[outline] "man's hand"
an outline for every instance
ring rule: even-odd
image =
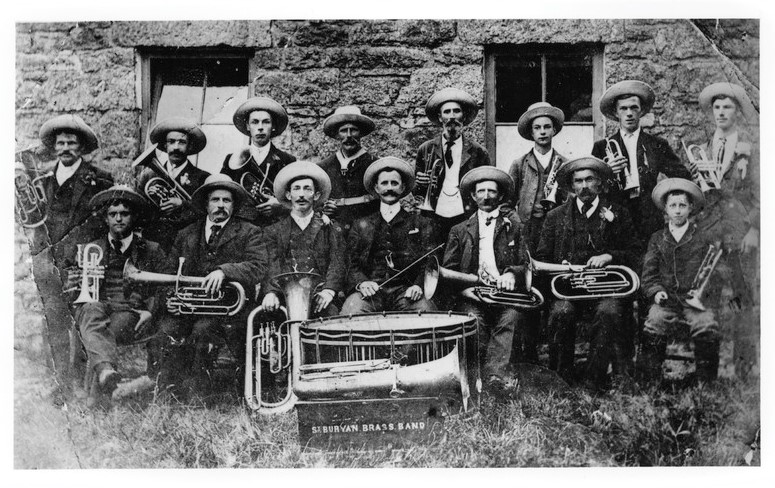
[[[759,230],[752,227],[747,233],[743,239],[741,243],[741,249],[742,253],[746,254],[750,252],[753,252],[759,248]]]
[[[145,333],[148,326],[151,322],[152,315],[150,311],[145,310],[131,309],[139,315],[138,321],[134,328],[136,338],[142,337]]]
[[[430,181],[430,176],[428,173],[422,172],[417,172],[415,175],[415,184],[418,185],[425,186],[429,185]]]
[[[668,297],[667,293],[664,291],[660,291],[655,294],[654,299],[655,304],[660,305],[666,301],[667,301]]]
[[[364,281],[358,285],[357,289],[365,299],[366,298],[370,297],[376,294],[379,290],[379,286],[376,282],[372,281]]]
[[[257,205],[256,208],[260,215],[266,217],[271,216],[277,212],[283,207],[276,198],[272,196],[268,200],[267,202]]]
[[[314,313],[318,313],[324,310],[329,306],[333,299],[335,295],[334,290],[328,289],[324,289],[317,293],[315,299],[315,304]]]
[[[609,264],[613,259],[612,255],[608,254],[601,254],[603,255],[594,256],[590,257],[586,264],[590,268],[594,269],[601,268]]]
[[[173,197],[166,200],[161,204],[160,209],[163,213],[168,214],[173,212],[182,206],[183,202],[181,198],[177,197]]]
[[[337,212],[338,208],[336,204],[333,199],[328,199],[324,204],[322,208],[322,212],[327,215],[331,217],[334,216]]]
[[[423,297],[423,292],[419,285],[413,285],[406,290],[404,297],[408,298],[412,301],[417,301]]]
[[[262,301],[261,305],[265,311],[269,312],[273,312],[280,307],[280,301],[278,296],[274,293],[271,292],[266,294]]]
[[[203,284],[206,292],[211,295],[213,295],[219,292],[225,278],[225,274],[222,270],[218,269],[213,271],[206,276]]]
[[[620,156],[611,160],[607,160],[605,161],[615,174],[624,171],[624,169],[629,167],[629,159],[621,154]]]
[[[515,275],[511,272],[507,272],[500,276],[497,280],[496,286],[499,291],[505,290],[506,291],[514,291],[515,287],[516,280]]]

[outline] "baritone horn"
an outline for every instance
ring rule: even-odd
[[[696,174],[695,178],[703,193],[705,193],[713,189],[720,189],[721,185],[720,168],[718,163],[710,159],[702,146],[695,144],[689,145],[688,148],[682,139],[681,144],[687,156],[690,168],[693,174]]]
[[[123,270],[124,280],[130,283],[135,283],[160,286],[175,285],[174,292],[167,300],[167,307],[170,312],[185,315],[233,316],[240,312],[246,303],[246,296],[244,288],[238,281],[227,281],[216,294],[209,294],[203,285],[205,277],[182,276],[182,268],[185,260],[182,256],[179,262],[178,273],[174,275],[144,271],[140,270],[128,259]]]
[[[589,268],[584,265],[575,265],[565,262],[561,264],[547,263],[534,260],[528,253],[529,267],[532,273],[545,273],[555,275],[550,284],[552,293],[556,298],[572,301],[605,298],[616,298],[632,296],[640,287],[640,280],[636,273],[628,267],[619,265],[611,265],[597,269]]]
[[[638,184],[633,179],[628,166],[625,166],[624,170],[614,177],[618,190],[624,191],[628,191],[635,188],[638,188]],[[606,156],[603,161],[609,165],[613,160],[623,157],[623,153],[619,144],[618,141],[612,138],[608,138],[606,141],[606,146],[605,148]]]
[[[686,303],[693,308],[704,311],[706,309],[701,300],[703,294],[706,287],[709,282],[711,274],[715,268],[723,253],[723,249],[719,244],[715,245],[711,244],[694,278],[692,287],[687,293]]]
[[[46,206],[47,202],[45,190],[43,183],[45,178],[54,175],[50,172],[43,175],[37,165],[36,146],[16,152],[15,159],[16,173],[14,178],[16,203],[16,213],[18,221],[24,228],[35,228],[45,223],[47,216]],[[30,177],[30,171],[34,176]]]
[[[82,273],[82,278],[79,296],[75,299],[73,303],[90,303],[99,301],[100,281],[104,276],[104,267],[100,264],[102,260],[104,253],[101,247],[94,243],[83,245],[81,244],[77,245],[77,261]]]
[[[150,178],[143,187],[143,191],[147,198],[151,201],[158,207],[160,207],[171,198],[179,198],[184,202],[191,202],[191,197],[182,186],[169,175],[159,161],[155,154],[158,144],[154,143],[139,156],[135,160],[132,164],[132,168],[139,166],[150,168],[157,176]]]

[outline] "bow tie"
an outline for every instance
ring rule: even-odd
[[[497,219],[498,215],[499,214],[494,214],[496,215],[491,215],[485,218],[485,226],[489,226],[492,222],[493,220]]]

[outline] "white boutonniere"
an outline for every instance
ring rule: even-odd
[[[735,166],[740,175],[741,180],[745,180],[747,173],[747,169],[749,162],[749,158],[751,154],[751,147],[750,143],[746,142],[738,142],[735,148],[735,156],[737,161]]]
[[[180,178],[180,181],[182,185],[186,185],[190,183],[190,179],[189,178],[188,173],[183,173]]]
[[[330,225],[331,221],[329,217],[325,214],[322,214],[321,217],[322,222],[324,226]]]
[[[602,207],[600,214],[601,219],[603,219],[609,222],[613,221],[615,216],[613,212],[607,207]]]

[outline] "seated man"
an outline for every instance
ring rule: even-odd
[[[642,293],[651,302],[643,333],[637,367],[638,374],[643,380],[660,381],[662,377],[661,365],[665,357],[667,339],[680,323],[687,323],[695,345],[696,378],[706,382],[716,380],[719,362],[719,336],[718,323],[711,308],[703,310],[691,305],[694,301],[687,302],[688,294],[695,286],[694,281],[712,244],[710,236],[689,220],[690,214],[704,206],[705,199],[699,187],[691,181],[677,178],[662,180],[655,188],[652,197],[656,206],[663,209],[668,218],[666,226],[651,237],[644,262]],[[708,275],[713,271],[710,266],[702,271]],[[720,249],[720,242],[715,242],[714,250]],[[696,297],[701,305],[702,297]]]
[[[338,310],[332,302],[337,293],[342,292],[345,273],[344,254],[341,239],[342,230],[321,213],[315,211],[315,205],[326,201],[331,191],[330,180],[325,171],[316,164],[308,162],[294,162],[281,169],[274,181],[275,198],[291,208],[291,215],[268,227],[265,233],[269,270],[265,278],[264,289],[268,291],[261,304],[267,312],[274,312],[279,306],[283,291],[273,279],[277,275],[294,271],[318,273],[323,278],[321,291],[315,293],[314,306],[311,310],[311,316],[332,316],[338,314]]]
[[[396,157],[384,157],[371,164],[364,174],[364,185],[372,194],[376,194],[380,200],[379,210],[373,214],[359,219],[354,222],[347,239],[347,248],[349,256],[348,287],[355,290],[346,300],[341,311],[345,315],[390,310],[434,310],[435,306],[423,296],[423,266],[416,266],[393,279],[400,271],[431,249],[432,229],[428,220],[415,214],[408,213],[401,208],[400,200],[411,191],[414,185],[414,172],[410,164]],[[390,278],[389,284],[382,284]]]
[[[445,268],[482,277],[493,281],[498,290],[515,291],[517,276],[524,276],[524,259],[520,252],[522,244],[521,225],[513,212],[505,216],[499,212],[499,205],[513,197],[513,181],[510,176],[501,170],[487,166],[472,169],[461,179],[461,194],[471,195],[479,210],[465,221],[453,227],[449,237],[443,263]],[[479,323],[480,347],[485,348],[483,370],[488,379],[488,386],[497,390],[503,388],[507,374],[506,368],[510,361],[515,327],[525,326],[520,313],[513,307],[488,305],[467,298],[460,301],[456,309],[476,316]]]
[[[127,343],[142,336],[157,305],[153,295],[142,285],[126,285],[123,278],[123,270],[127,259],[145,269],[154,270],[163,265],[164,257],[157,244],[134,234],[133,230],[139,219],[148,212],[149,205],[144,198],[126,186],[118,185],[97,193],[90,202],[93,211],[102,211],[108,228],[108,234],[84,246],[79,258],[81,271],[70,275],[69,284],[81,283],[81,294],[75,301],[75,321],[88,357],[88,363],[94,368],[94,377],[103,393],[109,396],[122,378],[117,371],[117,343]]]
[[[568,162],[559,169],[557,181],[575,195],[563,204],[548,213],[542,231],[537,251],[537,260],[557,264],[567,262],[593,269],[602,268],[610,264],[619,264],[631,267],[638,250],[638,244],[629,214],[624,207],[610,202],[601,195],[602,181],[612,176],[612,170],[602,161],[593,157],[585,157]],[[572,380],[574,369],[574,350],[577,319],[582,312],[589,311],[594,312],[587,363],[586,385],[596,390],[603,388],[606,382],[608,366],[612,359],[616,336],[622,332],[618,328],[623,321],[627,299],[607,297],[580,301],[557,299],[550,304],[548,327],[550,342],[550,368],[557,370],[566,380]],[[615,371],[623,372],[627,370],[624,364],[616,365]]]

